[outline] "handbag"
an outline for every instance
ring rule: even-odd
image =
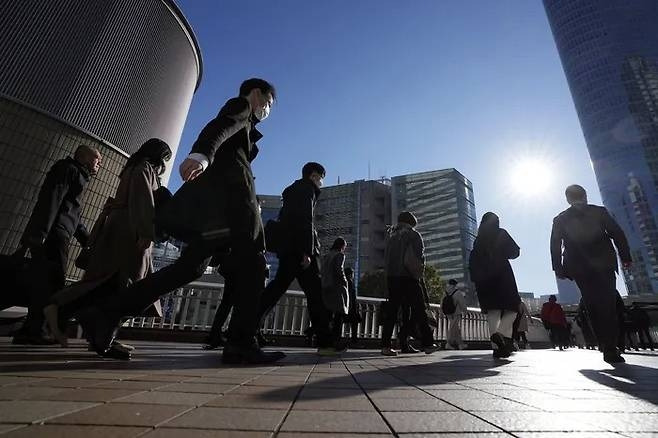
[[[111,210],[115,200],[113,197],[108,197],[105,202],[100,214],[96,220],[93,226],[86,246],[82,248],[80,252],[76,258],[74,263],[76,267],[83,270],[87,270],[98,238],[101,234],[108,216]]]

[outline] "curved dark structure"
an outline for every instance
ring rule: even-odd
[[[585,138],[603,201],[625,231],[631,246],[634,263],[632,269],[624,272],[629,294],[658,294],[658,25],[658,2],[651,0],[636,0],[628,2],[612,0],[580,1],[563,0],[544,0],[544,4]]]
[[[200,82],[202,71],[201,53],[196,38],[182,13],[172,0],[50,0],[46,2],[16,1],[0,3],[0,59],[4,60],[0,74],[0,252],[7,253],[16,247],[44,174],[54,161],[70,154],[81,142],[99,148],[103,156],[103,167],[87,191],[83,220],[90,226],[108,195],[112,195],[118,181],[117,176],[127,157],[149,138],[158,137],[169,143],[175,155],[193,94]]]

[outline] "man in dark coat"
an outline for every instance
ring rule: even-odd
[[[30,251],[33,261],[30,268],[35,270],[25,282],[31,299],[27,319],[23,327],[13,339],[13,344],[38,344],[53,343],[41,335],[44,320],[43,307],[50,296],[64,286],[70,240],[75,237],[82,246],[86,245],[89,234],[81,219],[81,198],[90,177],[99,171],[101,157],[99,151],[86,145],[80,145],[75,151],[74,156],[57,161],[49,170],[41,187],[30,218],[22,236],[20,252]]]
[[[274,308],[279,299],[283,296],[294,279],[297,279],[306,297],[312,326],[317,339],[318,353],[322,355],[334,355],[344,348],[337,348],[330,329],[331,314],[325,307],[322,301],[322,287],[320,275],[320,244],[314,222],[314,211],[325,174],[325,168],[318,163],[310,162],[302,167],[302,178],[297,180],[283,191],[282,196],[283,205],[279,213],[280,232],[282,232],[280,248],[275,248],[279,259],[279,265],[275,277],[266,287],[260,307],[259,316],[260,321]]]
[[[571,207],[561,213],[554,219],[551,238],[551,253],[553,269],[558,278],[569,278],[574,280],[580,289],[596,336],[603,352],[605,361],[611,363],[625,362],[617,350],[618,326],[616,310],[616,273],[618,269],[617,258],[612,242],[616,247],[624,267],[631,267],[631,257],[628,242],[621,228],[604,207],[588,205],[586,190],[577,184],[566,188],[566,198]]]
[[[222,272],[235,290],[233,302],[234,306],[228,333],[228,343],[224,349],[222,359],[224,363],[271,363],[286,356],[278,352],[265,353],[259,347],[256,340],[258,304],[264,287],[266,271],[264,234],[256,194],[251,164],[258,152],[256,143],[262,136],[254,126],[266,118],[276,96],[274,87],[264,80],[255,78],[241,83],[239,97],[228,100],[217,116],[207,124],[192,147],[191,153],[180,166],[181,176],[186,182],[156,217],[156,222],[172,235],[188,243],[180,258],[173,264],[164,268],[82,312],[80,318],[92,338],[96,351],[102,354],[107,351],[121,316],[138,314],[160,296],[200,277],[213,259],[220,260]]]

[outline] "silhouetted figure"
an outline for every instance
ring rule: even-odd
[[[513,327],[513,337],[514,341],[518,344],[520,349],[529,348],[529,345],[526,334],[529,328],[529,322],[531,319],[528,308],[522,300],[519,306],[519,310],[514,322]]]
[[[487,212],[483,215],[469,260],[469,266],[471,277],[475,284],[478,297],[482,312],[486,313],[490,331],[490,338],[494,346],[494,357],[509,357],[513,349],[512,333],[514,321],[521,301],[512,268],[509,260],[517,258],[520,253],[520,248],[505,229],[500,228],[498,216],[491,212]]]
[[[351,344],[356,344],[358,341],[358,325],[362,320],[359,309],[356,289],[354,285],[354,273],[353,269],[346,266],[344,270],[348,285],[349,301],[349,308],[347,320],[350,326],[350,340]]]
[[[332,323],[332,332],[335,344],[339,341],[341,337],[343,323],[349,311],[349,298],[348,283],[344,269],[345,252],[347,244],[344,238],[340,237],[336,238],[328,254],[325,255],[322,261],[321,273],[322,287],[322,297],[325,307],[333,314]]]
[[[446,294],[442,302],[442,310],[448,320],[448,328],[446,338],[446,349],[464,349],[468,346],[463,342],[462,335],[462,330],[461,326],[463,313],[466,311],[465,290],[465,285],[452,278],[448,283]]]
[[[633,304],[628,313],[629,313],[630,318],[633,322],[638,334],[640,345],[640,347],[644,349],[649,348],[654,352],[654,344],[651,336],[650,329],[651,322],[648,313],[642,307],[637,304]]]
[[[223,271],[229,272],[235,287],[233,314],[229,327],[228,344],[223,350],[222,361],[231,364],[254,363],[270,363],[285,357],[281,352],[263,352],[256,341],[258,304],[264,288],[266,269],[264,232],[259,210],[251,164],[259,152],[256,143],[263,136],[254,126],[267,117],[275,96],[275,87],[261,79],[249,79],[240,86],[239,97],[228,100],[215,118],[206,125],[192,147],[191,153],[180,166],[181,175],[185,183],[168,203],[163,212],[156,215],[156,222],[173,236],[188,243],[176,262],[116,293],[109,299],[80,313],[80,320],[92,336],[96,350],[102,352],[108,348],[121,316],[140,312],[160,296],[199,278],[218,252],[229,254],[221,261]]]
[[[576,323],[582,331],[583,336],[584,340],[584,344],[587,349],[595,349],[599,345],[591,325],[586,307],[585,306],[582,297],[579,302],[578,310],[575,319]]]
[[[71,239],[75,237],[81,246],[85,246],[90,235],[81,220],[81,198],[91,176],[96,174],[100,168],[101,156],[97,149],[81,144],[76,150],[73,158],[58,160],[49,170],[41,187],[30,218],[22,236],[20,252],[30,251],[34,266],[38,268],[39,273],[34,273],[27,281],[30,298],[27,320],[20,331],[13,338],[13,344],[52,344],[51,340],[44,338],[42,332],[44,321],[43,309],[54,292],[63,288]]]
[[[279,213],[280,235],[280,248],[269,248],[278,254],[279,264],[275,277],[266,287],[260,306],[258,317],[261,324],[266,316],[275,306],[288,289],[293,280],[297,279],[307,299],[307,306],[318,347],[318,355],[335,355],[343,351],[344,347],[336,346],[330,327],[331,312],[325,307],[322,298],[322,284],[320,274],[320,245],[314,220],[314,211],[326,171],[320,163],[310,162],[302,167],[302,178],[297,180],[283,191],[282,196],[283,205]]]
[[[543,304],[541,314],[541,319],[545,327],[549,332],[549,336],[553,347],[559,347],[560,350],[569,345],[569,332],[566,317],[562,308],[558,303],[555,295],[550,295],[549,301]]]
[[[416,324],[420,333],[422,347],[426,354],[430,354],[440,347],[434,343],[433,333],[429,325],[425,307],[424,297],[421,282],[425,264],[424,247],[423,240],[420,234],[414,229],[417,224],[417,219],[412,213],[404,211],[397,216],[398,224],[393,228],[392,233],[387,242],[385,253],[385,266],[389,298],[389,302],[383,327],[381,354],[388,356],[396,356],[398,351],[391,349],[391,337],[400,306],[408,303],[410,307],[412,324]],[[409,324],[402,323],[398,337],[403,347],[407,340]]]
[[[592,324],[593,329],[602,348],[605,361],[611,363],[625,362],[617,350],[618,326],[616,311],[616,278],[615,274],[618,270],[617,259],[613,242],[625,267],[630,267],[631,263],[630,249],[623,231],[605,208],[588,204],[586,192],[582,186],[572,185],[566,189],[566,200],[571,206],[554,218],[551,239],[551,254],[553,269],[558,278],[570,278],[576,282],[580,290]]]
[[[163,140],[151,139],[146,142],[129,158],[119,176],[119,183],[115,196],[108,199],[92,230],[87,247],[88,256],[82,267],[85,271],[80,281],[54,294],[44,312],[51,331],[62,345],[66,345],[66,337],[58,325],[58,319],[62,317],[66,320],[74,311],[96,298],[92,293],[98,286],[114,275],[118,275],[118,281],[123,285],[140,280],[152,271],[152,244],[157,240],[153,221],[156,209],[155,193],[161,187],[159,177],[165,170],[165,164],[171,157],[171,149]],[[161,309],[159,299],[154,305],[152,315],[161,316]],[[128,353],[114,352],[118,356]]]

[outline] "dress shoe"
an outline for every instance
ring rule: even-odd
[[[385,347],[381,349],[381,354],[385,356],[397,356],[398,354],[398,352],[389,347]]]
[[[131,352],[116,345],[113,343],[109,349],[102,353],[98,353],[101,357],[106,358],[122,360],[131,360]]]
[[[401,349],[401,353],[405,354],[409,354],[420,353],[421,351],[410,345],[403,345]]]
[[[258,346],[242,347],[228,345],[224,347],[222,357],[222,363],[227,364],[269,364],[280,360],[286,357],[285,353],[277,351],[275,352],[263,352]]]
[[[110,349],[116,335],[120,322],[120,318],[113,318],[96,307],[92,306],[84,309],[78,315],[78,320],[85,332],[88,340],[92,348],[101,356]]]
[[[425,354],[431,354],[439,350],[440,350],[440,345],[436,343],[432,343],[432,344],[425,346],[423,346],[423,350]]]

